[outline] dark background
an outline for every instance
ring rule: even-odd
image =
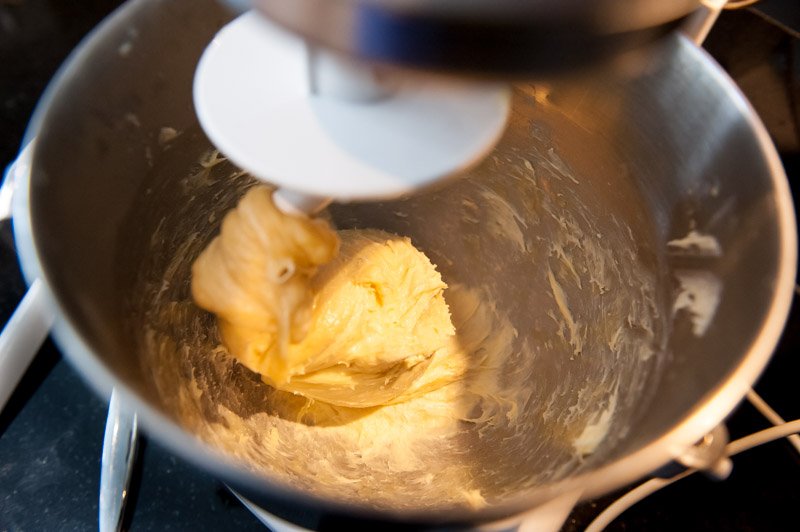
[[[85,530],[96,529],[100,458],[106,410],[104,402],[91,393],[48,340],[0,417],[0,531]],[[726,482],[713,482],[700,475],[687,478],[631,508],[607,530],[797,530],[797,509],[800,505],[800,455],[784,440],[736,456],[733,474]],[[749,9],[724,12],[705,45],[748,96],[777,144],[794,190],[800,175],[800,7],[797,0],[766,0]],[[32,110],[52,74],[84,35],[121,2],[113,0],[0,0],[0,166],[13,161]],[[144,441],[136,479],[136,489],[128,521],[131,530],[263,530],[260,524],[220,483],[152,443]],[[800,317],[795,307],[775,357],[755,389],[786,419],[800,418],[800,401],[797,393]],[[0,223],[0,324],[7,321],[25,288],[17,266],[9,221]],[[768,426],[749,404],[742,404],[727,421],[733,439]],[[620,493],[577,507],[563,529],[570,531],[581,530]]]

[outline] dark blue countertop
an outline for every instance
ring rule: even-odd
[[[48,340],[0,418],[0,531],[96,530],[100,457],[106,413],[105,402],[94,395]],[[682,481],[635,506],[608,528],[612,530],[784,530],[796,527],[796,510],[800,505],[800,457],[789,444],[781,440],[735,457],[734,473],[726,482],[712,482],[699,474]],[[5,165],[14,158],[31,112],[48,79],[81,37],[120,2],[111,0],[84,0],[77,2],[34,0],[0,0],[0,164]],[[795,190],[800,176],[800,46],[797,39],[751,12],[725,12],[709,38],[706,46],[740,85],[766,123],[777,144]],[[131,530],[264,530],[259,523],[218,481],[145,439],[136,471],[128,525]],[[796,391],[800,368],[800,315],[795,307],[775,358],[756,387],[760,394],[787,419],[800,418],[800,401]],[[5,323],[25,290],[17,267],[9,221],[0,223],[0,322]],[[742,404],[727,421],[733,439],[768,426],[749,404]],[[563,529],[578,532],[619,494],[578,506]]]

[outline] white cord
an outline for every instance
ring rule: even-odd
[[[787,422],[761,398],[752,388],[747,395],[748,400],[762,415],[774,425],[780,425]],[[788,436],[788,440],[800,454],[800,436],[796,435]]]
[[[644,482],[615,501],[595,518],[586,528],[584,532],[601,532],[622,513],[640,501],[663,488],[694,473],[696,470],[688,470],[669,479],[663,479],[657,478]]]
[[[726,447],[726,452],[728,456],[733,456],[742,452],[772,441],[800,432],[800,419],[798,419],[754,433],[729,443]]]
[[[648,496],[665,487],[696,472],[696,469],[691,469],[669,479],[652,479],[641,484],[618,499],[602,512],[588,525],[585,532],[600,532],[627,509]],[[726,447],[726,456],[732,456],[760,445],[800,432],[800,419],[792,421],[757,432],[729,443]]]

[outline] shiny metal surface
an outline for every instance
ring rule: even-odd
[[[589,498],[641,477],[674,458],[714,427],[742,397],[766,364],[785,321],[793,287],[796,258],[794,216],[785,176],[763,127],[731,83],[705,55],[683,39],[672,38],[648,72],[634,80],[593,77],[565,85],[517,87],[512,124],[503,142],[483,166],[453,186],[388,205],[332,206],[332,217],[341,226],[377,226],[411,235],[442,269],[446,279],[486,284],[519,333],[518,363],[536,362],[525,420],[543,431],[467,449],[468,464],[493,495],[490,506],[473,511],[443,500],[393,504],[390,492],[366,501],[307,482],[300,486],[266,464],[245,463],[206,430],[215,420],[206,407],[223,404],[246,420],[263,410],[264,387],[238,367],[221,373],[195,349],[143,352],[142,323],[152,302],[169,303],[181,310],[177,320],[155,321],[165,338],[196,338],[181,324],[211,323],[187,303],[187,279],[180,274],[249,182],[223,163],[206,173],[198,162],[210,147],[197,128],[190,105],[193,67],[203,47],[227,17],[213,2],[140,0],[129,5],[94,34],[54,82],[30,129],[37,138],[29,177],[14,197],[15,234],[27,279],[44,278],[57,299],[56,341],[92,385],[107,393],[114,385],[154,438],[235,485],[245,496],[285,517],[287,503],[340,516],[402,520],[407,523],[481,522],[522,512],[579,486]],[[689,271],[717,281],[723,292],[706,331],[698,337],[686,311],[671,311],[679,284]],[[591,417],[608,407],[618,385],[609,434],[590,456],[577,460],[570,444]],[[563,286],[583,347],[578,354],[559,314],[548,272]],[[666,245],[694,231],[715,237],[720,254]],[[591,259],[603,256],[614,266],[605,295],[592,290],[591,276],[600,270]],[[171,395],[193,382],[205,384],[205,395],[177,410]],[[490,212],[487,197],[498,197],[520,215],[507,226]],[[575,268],[574,277],[551,244],[579,230],[584,236],[562,246]],[[159,379],[153,367],[173,369],[174,380]],[[177,138],[165,141],[164,127],[181,132]],[[498,466],[499,476],[486,475],[488,463]],[[648,279],[656,284],[644,297],[642,291]],[[613,342],[621,326],[627,342]],[[521,234],[522,249],[507,237]],[[408,489],[395,480],[395,494]]]
[[[408,67],[473,74],[512,76],[539,76],[565,72],[603,62],[661,40],[687,15],[700,5],[699,0],[597,0],[590,2],[578,0],[563,1],[469,0],[464,1],[372,0],[254,0],[255,7],[277,22],[319,44],[362,59]]]
[[[136,414],[131,412],[122,404],[116,391],[112,390],[109,404],[102,451],[98,518],[99,532],[114,532],[122,530],[126,506],[130,498],[129,491],[131,477],[135,462],[138,442],[138,426]]]

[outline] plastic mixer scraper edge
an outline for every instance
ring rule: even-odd
[[[256,177],[280,188],[275,200],[283,210],[312,213],[324,207],[332,199],[346,201],[386,199],[402,195],[459,173],[482,160],[500,139],[510,111],[510,91],[507,85],[482,81],[466,81],[373,66],[313,46],[254,12],[247,12],[228,24],[217,34],[200,59],[194,81],[194,102],[199,122],[214,145],[233,162]]]

